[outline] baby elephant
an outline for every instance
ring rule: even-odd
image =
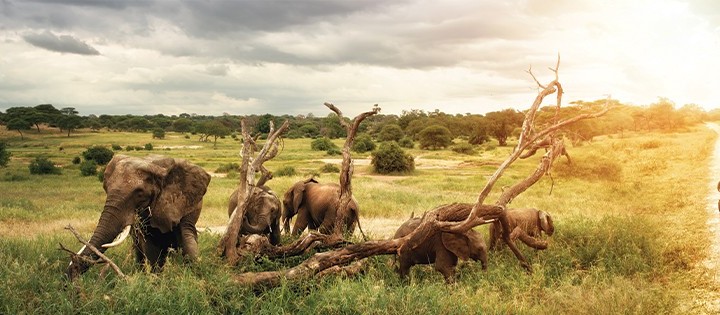
[[[463,234],[441,233],[436,233],[417,248],[407,257],[398,255],[399,266],[397,270],[401,278],[405,279],[411,267],[416,264],[429,264],[433,263],[436,270],[443,274],[447,283],[454,283],[455,268],[459,258],[466,260],[471,259],[481,261],[483,271],[487,269],[487,252],[485,243],[480,233],[470,230]],[[398,228],[394,236],[395,239],[403,237],[409,234],[417,228],[421,222],[421,218],[411,218]]]
[[[510,237],[513,241],[519,238],[525,244],[533,248],[541,250],[546,249],[548,245],[546,241],[540,240],[541,233],[544,232],[550,237],[554,232],[554,225],[551,217],[547,212],[538,210],[533,208],[526,208],[522,209],[507,209],[507,215],[510,231]],[[490,249],[494,248],[498,240],[502,239],[502,227],[499,221],[495,221],[489,228]]]

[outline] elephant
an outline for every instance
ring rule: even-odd
[[[471,259],[480,261],[483,270],[487,270],[487,250],[485,242],[481,234],[471,229],[462,234],[445,233],[441,232],[433,235],[418,247],[411,252],[408,257],[398,256],[399,265],[396,270],[402,279],[406,278],[410,268],[417,264],[430,264],[434,263],[434,268],[444,276],[446,283],[452,283],[455,279],[455,268],[458,262],[458,258],[465,260]],[[393,238],[395,239],[403,237],[414,231],[420,225],[422,218],[411,218],[398,228]]]
[[[720,193],[720,180],[717,185],[717,189]],[[720,200],[718,200],[718,209],[720,212]]]
[[[284,229],[286,233],[290,231],[290,221],[297,213],[297,217],[292,230],[293,234],[298,235],[302,233],[306,227],[310,229],[315,229],[324,234],[332,233],[335,221],[339,199],[339,190],[340,188],[338,184],[320,184],[313,178],[299,181],[289,188],[284,195],[283,204],[284,208],[282,217]],[[359,208],[356,200],[353,197],[349,205],[349,213],[345,217],[345,228],[351,235],[354,231],[356,221],[359,227]]]
[[[104,207],[89,243],[102,252],[121,243],[128,234],[132,235],[136,263],[142,264],[148,261],[154,272],[161,271],[170,248],[181,249],[185,258],[191,262],[198,259],[197,231],[195,225],[201,213],[203,198],[211,178],[202,168],[184,160],[156,155],[152,155],[142,158],[123,155],[115,155],[105,168],[103,186],[106,196]],[[71,280],[85,272],[91,266],[87,263],[74,260],[67,268],[67,275]],[[92,259],[97,259],[96,255],[84,246],[77,254]]]
[[[276,245],[280,244],[280,229],[281,203],[275,193],[266,186],[261,186],[253,188],[252,196],[249,201],[249,204],[242,222],[240,233],[241,235],[250,234],[260,234],[267,235],[272,245]],[[237,200],[238,188],[231,195],[228,205],[228,216],[231,216],[237,205]]]
[[[543,232],[549,236],[552,236],[554,232],[554,226],[552,218],[547,212],[532,208],[525,208],[521,209],[507,209],[507,217],[510,230],[510,238],[514,240],[519,238],[522,242],[531,247],[537,249],[546,249],[548,245],[546,241],[537,239]],[[489,228],[490,249],[494,249],[498,240],[502,239],[502,227],[499,221],[495,221]]]

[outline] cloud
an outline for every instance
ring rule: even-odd
[[[23,39],[34,46],[53,51],[63,53],[67,53],[83,55],[101,55],[96,49],[82,41],[70,35],[62,35],[58,36],[48,31],[40,33],[27,34],[23,36]]]

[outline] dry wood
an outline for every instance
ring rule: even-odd
[[[262,174],[258,184],[264,185],[266,181],[272,178],[272,174],[262,165],[267,161],[277,156],[279,143],[277,141],[280,135],[286,131],[289,126],[289,121],[286,120],[279,129],[275,130],[273,122],[270,122],[270,131],[266,141],[256,158],[253,157],[256,146],[256,140],[251,137],[246,127],[245,120],[241,120],[241,130],[243,138],[243,146],[241,151],[242,159],[240,170],[240,176],[239,187],[237,196],[238,200],[236,209],[233,212],[230,217],[227,229],[218,246],[218,250],[227,260],[229,264],[234,265],[239,261],[241,255],[238,251],[238,235],[249,203],[249,199],[252,195],[253,190],[256,186],[255,181],[255,172],[259,170]]]
[[[61,244],[61,249],[71,252],[71,259],[74,263],[78,263],[82,261],[89,263],[98,263],[103,262],[108,264],[118,275],[121,279],[126,279],[126,276],[114,262],[91,244],[80,236],[78,232],[70,225],[66,225],[65,229],[70,231],[74,235],[78,241],[84,245],[100,258],[97,260],[85,259],[85,258],[73,252],[68,250]]]

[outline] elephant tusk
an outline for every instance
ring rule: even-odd
[[[114,247],[120,244],[126,239],[129,234],[131,226],[132,225],[127,225],[115,239],[113,242],[105,244],[102,245],[103,248],[109,248]]]
[[[85,249],[88,246],[84,245],[83,245],[81,249],[76,253],[76,255],[80,255]],[[73,264],[72,260],[67,267],[71,267]]]

